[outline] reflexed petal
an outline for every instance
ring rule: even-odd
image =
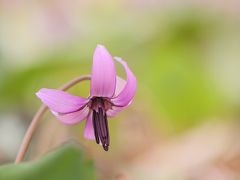
[[[95,138],[93,125],[92,118],[92,112],[87,118],[86,125],[85,123],[84,136],[87,140],[88,139],[94,140]]]
[[[136,84],[137,86],[136,78],[132,72],[129,68],[126,62],[124,61],[120,58],[116,57],[115,59],[121,63],[124,67],[126,72],[127,77],[127,81],[124,88],[123,89],[118,96],[114,98],[111,100],[115,105],[120,106],[127,106],[132,100],[135,94],[136,90]]]
[[[105,47],[101,45],[98,45],[95,50],[93,58],[92,72],[91,81],[91,86],[90,93],[91,97],[95,96],[106,97],[112,97],[114,94],[116,83],[116,72],[114,62],[111,55]]]
[[[112,117],[113,117],[125,108],[126,107],[117,107],[113,106],[111,110],[110,108],[107,112],[107,116]]]
[[[56,117],[58,119],[63,123],[66,124],[75,124],[79,122],[85,118],[86,118],[89,112],[89,108],[87,107],[86,107],[81,110],[71,113],[63,114],[52,111],[51,111]]]
[[[122,91],[126,84],[126,81],[120,77],[118,75],[116,78],[116,87],[114,97],[118,96],[121,91]]]
[[[77,96],[72,95],[63,91],[59,90],[43,88],[36,93],[37,97],[39,97],[43,103],[49,107],[52,110],[59,113],[67,113],[75,111],[79,109],[88,102],[88,99]]]

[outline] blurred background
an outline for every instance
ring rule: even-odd
[[[29,1],[17,0],[0,0],[0,160],[1,164],[13,162],[25,132],[34,114],[40,105],[40,101],[36,97],[34,93],[43,87],[56,88],[77,76],[90,73],[91,69],[93,51],[98,43],[105,45],[114,56],[121,56],[126,60],[138,79],[138,87],[136,96],[131,106],[109,121],[111,140],[110,151],[106,153],[93,141],[88,141],[83,138],[83,132],[84,122],[74,126],[64,126],[49,113],[44,116],[35,135],[28,154],[28,160],[37,159],[47,152],[59,146],[66,141],[73,141],[81,145],[85,150],[87,158],[93,159],[96,170],[96,179],[104,179],[203,180],[231,180],[240,179],[240,36],[240,1],[228,0],[230,1],[218,0],[212,1],[204,0],[191,1],[187,0],[177,1],[151,0],[96,1],[62,0]],[[83,82],[70,90],[73,94],[87,96],[89,89],[89,82]],[[125,77],[123,68],[117,64],[118,71],[121,76]]]

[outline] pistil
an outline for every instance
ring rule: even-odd
[[[92,99],[92,108],[93,112],[92,114],[93,118],[93,123],[95,138],[97,144],[101,143],[105,151],[108,151],[109,143],[110,143],[109,138],[109,133],[108,122],[106,113],[106,109],[104,105],[106,100],[100,97],[96,97]]]

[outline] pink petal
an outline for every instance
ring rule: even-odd
[[[119,107],[113,106],[111,110],[110,108],[107,112],[107,116],[112,117],[113,117],[125,108],[126,107]]]
[[[95,138],[93,125],[92,118],[92,112],[87,118],[86,125],[85,123],[84,136],[87,140],[88,139],[94,140]]]
[[[118,75],[116,78],[116,87],[114,97],[118,96],[125,86],[126,85],[126,81],[120,77]]]
[[[127,81],[124,88],[123,89],[117,97],[116,97],[111,100],[116,106],[126,106],[130,104],[135,94],[136,90],[137,82],[136,83],[136,78],[132,72],[129,68],[126,62],[120,58],[118,57],[114,58],[121,63],[124,67],[126,72],[127,77]]]
[[[101,45],[98,45],[95,50],[93,58],[92,72],[90,93],[91,97],[95,96],[108,97],[112,97],[114,94],[116,83],[116,72],[114,62],[111,55],[105,47]]]
[[[59,113],[69,113],[75,111],[76,111],[79,109],[88,102],[88,99],[77,96],[74,96],[67,93],[63,91],[59,90],[43,88],[36,93],[37,97],[39,97],[43,103],[49,107],[52,110]]]
[[[56,117],[58,119],[63,123],[66,124],[75,124],[86,118],[89,112],[89,108],[87,107],[86,107],[81,110],[71,113],[63,114],[52,111],[52,112]]]

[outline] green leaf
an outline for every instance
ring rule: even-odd
[[[0,167],[0,179],[3,180],[69,180],[79,180],[83,179],[84,180],[88,180],[95,179],[94,168],[92,161],[88,160],[84,157],[83,152],[79,148],[72,144],[67,144],[53,152],[51,152],[39,160],[33,161],[31,162],[21,163],[17,165],[12,164],[6,165]]]

